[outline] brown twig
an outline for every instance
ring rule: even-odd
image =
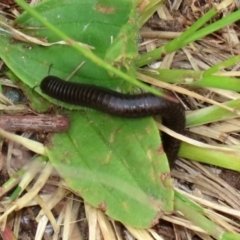
[[[67,130],[69,125],[69,122],[68,117],[59,115],[36,115],[38,116],[32,115],[0,115],[0,128],[4,129],[4,130],[13,132],[17,131],[24,132],[26,131],[31,132],[62,132]]]

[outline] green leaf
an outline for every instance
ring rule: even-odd
[[[159,215],[160,211],[171,211],[173,207],[173,191],[170,191],[172,182],[168,170],[168,165],[165,156],[162,155],[162,147],[157,134],[158,131],[152,119],[134,119],[128,120],[114,117],[94,111],[78,112],[69,112],[71,126],[67,133],[56,134],[52,137],[51,142],[47,150],[50,160],[74,192],[80,194],[87,202],[96,207],[100,207],[111,217],[133,227],[143,228],[150,227]]]
[[[66,79],[82,62],[87,61],[73,77],[72,81],[87,83],[103,86],[114,89],[119,88],[123,90],[129,89],[129,84],[122,80],[118,81],[114,80],[108,75],[107,71],[96,65],[81,55],[74,49],[68,46],[56,45],[49,47],[44,47],[26,43],[25,44],[19,43],[9,44],[10,38],[1,38],[0,47],[1,57],[21,80],[31,87],[39,85],[41,80],[48,74],[49,66],[53,65],[50,74]],[[127,23],[131,7],[130,1],[122,1],[119,8],[119,2],[113,7],[111,1],[80,1],[72,0],[67,3],[64,1],[46,1],[36,6],[36,10],[45,17],[48,21],[57,26],[63,31],[77,41],[85,43],[96,48],[93,53],[102,58],[104,58],[107,49],[111,43],[111,39],[117,37],[122,25]],[[22,26],[34,28],[33,30],[23,29],[24,32],[32,36],[36,36],[39,38],[46,38],[50,42],[62,40],[57,37],[49,30],[41,26],[38,21],[33,18],[26,13],[18,18],[17,23]],[[114,8],[113,12],[105,13],[106,9],[103,6],[104,2],[110,8]]]

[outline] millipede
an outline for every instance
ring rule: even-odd
[[[185,129],[185,112],[183,106],[178,102],[174,102],[150,93],[134,94],[125,94],[101,87],[85,84],[71,82],[67,82],[55,76],[47,76],[41,81],[40,88],[43,93],[62,102],[94,109],[113,115],[125,118],[139,118],[157,115],[160,115],[162,119],[162,124],[172,130],[180,134],[183,134]],[[167,156],[171,167],[176,158],[180,147],[180,141],[165,133],[162,133],[163,148]]]

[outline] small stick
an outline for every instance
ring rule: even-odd
[[[69,120],[67,116],[55,115],[23,115],[0,115],[0,128],[1,128],[7,131],[16,132],[16,131],[23,132],[27,131],[28,132],[62,132],[67,130],[69,126]]]

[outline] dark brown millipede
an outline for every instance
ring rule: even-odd
[[[178,133],[183,134],[185,129],[185,113],[184,109],[180,103],[176,103],[149,93],[138,94],[132,95],[119,93],[108,89],[86,84],[67,82],[55,76],[47,76],[42,81],[40,85],[41,91],[45,94],[60,101],[71,104],[96,109],[109,114],[126,118],[137,118],[157,115],[161,115],[163,125]],[[170,165],[172,165],[177,156],[180,145],[180,141],[163,132],[162,134],[163,148],[167,155]]]

